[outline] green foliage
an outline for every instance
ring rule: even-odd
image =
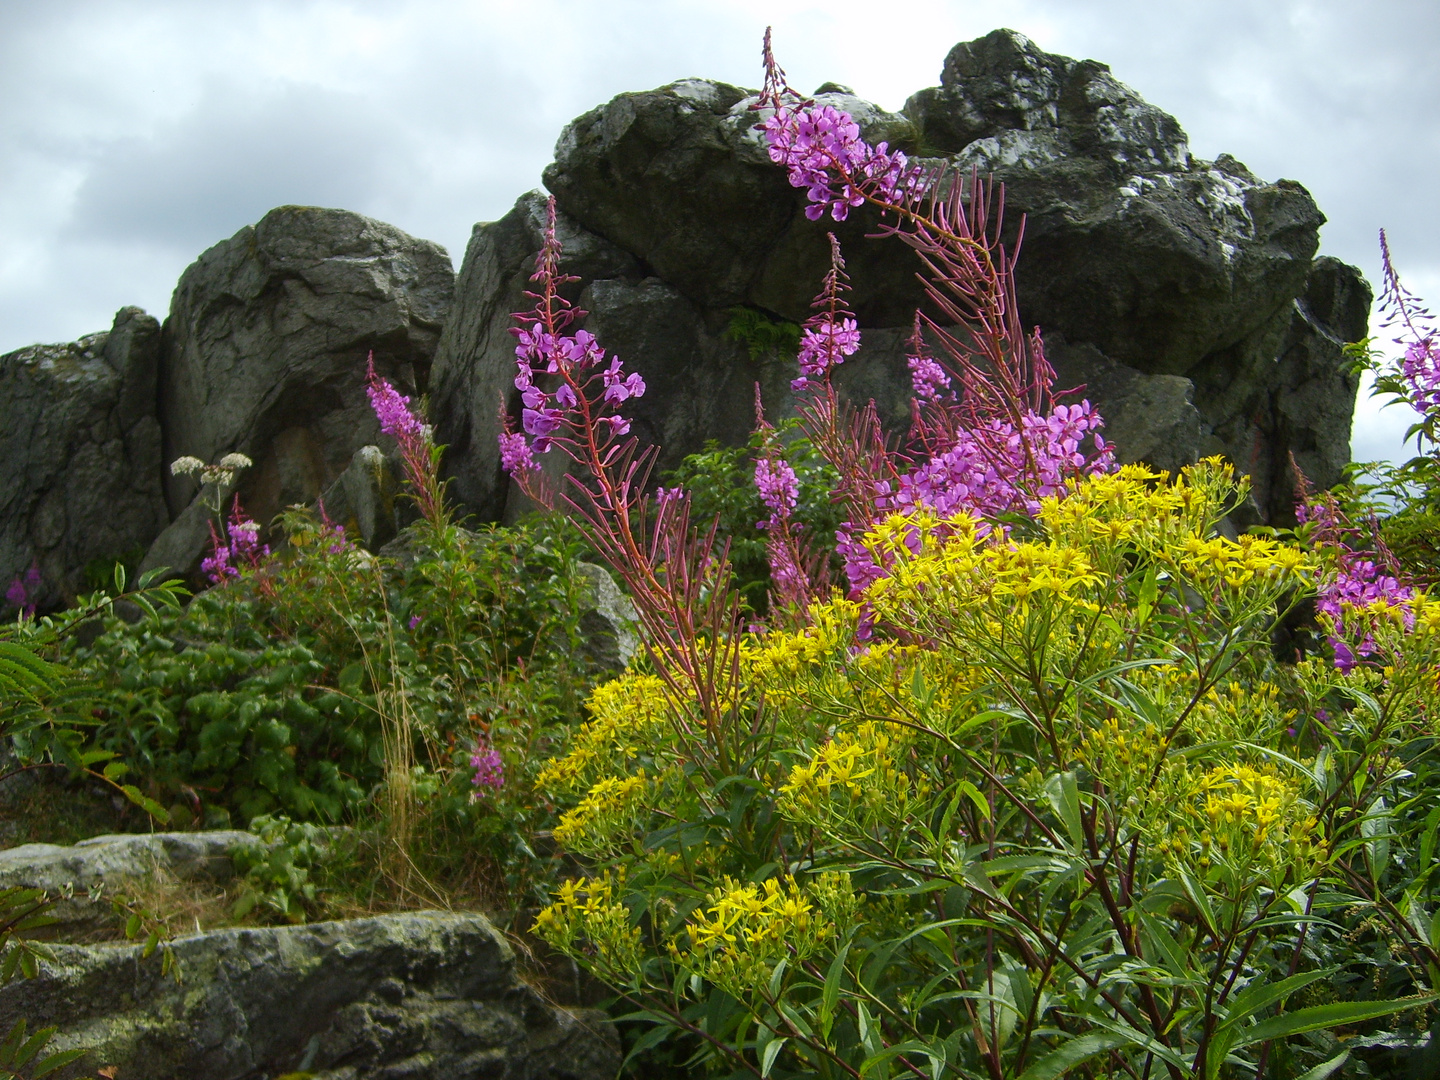
[[[596,675],[581,658],[579,618],[584,579],[575,568],[583,549],[573,529],[560,518],[538,518],[515,528],[472,532],[453,526],[413,525],[402,560],[387,563],[353,546],[307,513],[291,512],[282,520],[289,542],[260,569],[196,596],[187,607],[163,607],[131,624],[109,615],[103,632],[87,644],[70,637],[57,642],[56,654],[88,688],[77,755],[103,765],[105,776],[152,810],[216,828],[281,814],[295,822],[334,823],[373,819],[375,798],[386,782],[388,741],[403,710],[406,773],[429,825],[470,846],[484,852],[493,870],[523,889],[535,860],[528,837],[548,819],[526,791],[527,776],[564,742]],[[473,799],[467,758],[480,740],[500,749],[510,781],[502,792]],[[255,903],[286,918],[303,913],[312,898],[303,882],[275,880],[254,889]],[[16,746],[29,755],[36,747],[19,738]]]
[[[54,901],[40,890],[17,888],[0,889],[0,985],[10,982],[17,974],[32,979],[38,974],[38,961],[54,959],[44,945],[19,936],[54,924],[55,919],[47,913]],[[45,1048],[58,1030],[54,1025],[30,1032],[24,1018],[18,1020],[0,1041],[0,1080],[28,1080],[45,1076],[83,1057],[87,1051],[79,1049],[44,1054]]]
[[[759,433],[744,447],[723,447],[711,439],[702,452],[687,456],[676,469],[666,474],[661,484],[681,487],[691,495],[691,519],[704,528],[718,518],[720,539],[730,543],[730,558],[736,585],[749,609],[760,615],[767,611],[770,574],[764,531],[756,525],[770,516],[754,484],[754,463],[764,442]],[[833,552],[835,534],[842,521],[843,511],[830,501],[830,493],[839,486],[834,468],[821,457],[809,440],[798,435],[798,423],[794,419],[781,422],[776,432],[800,484],[799,501],[794,517],[818,553]],[[835,558],[830,569],[837,577],[841,572],[841,564]]]
[[[801,338],[801,329],[799,325],[788,321],[773,319],[763,312],[753,308],[738,306],[728,310],[731,317],[723,336],[745,345],[752,361],[773,357],[788,359],[796,354]]]
[[[265,815],[252,820],[249,828],[258,840],[238,847],[231,853],[241,891],[232,908],[232,915],[243,918],[258,907],[286,921],[302,922],[317,909],[318,890],[323,883],[325,869],[354,851],[355,837],[347,830],[328,829],[308,822],[295,822],[282,815]]]

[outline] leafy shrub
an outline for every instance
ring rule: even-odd
[[[583,579],[575,569],[581,549],[571,528],[555,517],[474,533],[449,525],[440,530],[420,522],[407,533],[408,549],[400,563],[378,559],[346,542],[340,531],[306,513],[290,512],[284,522],[288,543],[259,566],[195,597],[188,606],[128,624],[112,616],[90,644],[67,644],[63,658],[94,685],[89,746],[113,757],[112,768],[181,820],[219,826],[281,813],[298,822],[353,822],[370,815],[386,776],[387,746],[403,711],[407,783],[422,795],[426,819],[464,834],[467,846],[491,853],[502,867],[528,858],[529,836],[546,821],[527,791],[527,779],[564,740],[597,673],[588,669],[579,649]],[[468,760],[481,744],[497,748],[508,777],[503,789],[476,795]]]

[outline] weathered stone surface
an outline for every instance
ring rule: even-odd
[[[580,621],[583,654],[589,663],[601,670],[622,671],[640,646],[636,613],[633,603],[619,588],[611,574],[602,566],[581,561],[576,568],[586,583]]]
[[[241,499],[254,518],[266,523],[282,506],[312,501],[341,474],[361,446],[383,442],[363,391],[366,359],[372,351],[377,369],[407,394],[423,388],[453,291],[453,270],[444,248],[349,211],[283,206],[204,253],[181,277],[166,325],[160,396],[166,460],[188,454],[209,462],[228,452],[245,453],[256,465],[238,478]],[[168,477],[165,496],[176,515],[194,498],[194,479]]]
[[[1174,468],[1199,453],[1225,452],[1243,466],[1271,472],[1292,453],[1313,453],[1320,476],[1334,476],[1354,397],[1319,344],[1326,334],[1292,321],[1294,302],[1306,289],[1323,217],[1303,188],[1291,181],[1263,182],[1227,155],[1209,163],[1192,158],[1181,125],[1117,81],[1103,64],[1046,54],[1019,33],[999,31],[952,49],[937,87],[914,94],[902,114],[888,114],[836,85],[823,86],[816,99],[853,114],[867,138],[943,159],[967,180],[972,165],[1004,182],[1008,235],[1027,219],[1017,282],[1023,322],[1039,325],[1070,358],[1067,371],[1106,412],[1121,455]],[[651,387],[631,411],[640,439],[662,444],[661,469],[713,438],[734,444],[750,431],[752,384],[760,382],[773,416],[791,409],[789,362],[759,363],[723,334],[736,304],[796,322],[803,320],[828,259],[827,230],[841,238],[854,288],[850,298],[867,336],[863,352],[840,370],[853,398],[874,397],[892,429],[904,425],[909,384],[901,347],[914,309],[923,299],[915,253],[896,240],[865,240],[879,220],[863,209],[842,224],[805,218],[803,193],[790,188],[755,133],[754,94],[726,84],[687,79],[653,91],[625,94],[577,119],[563,131],[544,179],[556,198],[568,272],[584,276],[588,327]],[[481,516],[503,517],[521,508],[497,470],[498,404],[517,412],[508,313],[524,308],[523,287],[540,242],[542,201],[530,195],[502,222],[477,227],[461,273],[455,312],[436,359],[437,426],[460,497]],[[1283,518],[1291,495],[1282,478],[1256,476],[1261,514]]]
[[[395,537],[401,526],[403,504],[399,498],[400,478],[379,447],[367,445],[356,451],[345,471],[321,496],[321,506],[330,519],[345,528],[348,537],[361,543],[369,550],[376,551]]]
[[[118,1075],[160,1080],[245,1080],[301,1072],[320,1080],[369,1080],[380,1077],[435,1080],[603,1080],[619,1071],[618,1040],[602,1013],[554,1009],[515,977],[513,954],[502,936],[479,914],[422,912],[293,927],[225,930],[181,938],[172,943],[182,981],[162,975],[158,957],[142,960],[139,946],[54,946],[56,961],[44,965],[39,979],[15,981],[0,989],[0,1028],[24,1016],[33,1026],[60,1024],[57,1046],[91,1046],[95,1052],[80,1065],[91,1074],[103,1064],[117,1067]]]
[[[29,844],[0,851],[0,888],[17,887],[42,889],[53,895],[73,894],[61,900],[48,912],[60,921],[51,932],[65,939],[109,924],[111,912],[106,896],[133,884],[160,875],[174,881],[223,883],[234,876],[231,851],[242,844],[256,842],[255,835],[241,831],[222,830],[187,833],[123,834],[97,836],[71,845]],[[105,886],[100,900],[92,904],[86,895],[95,886]]]
[[[161,438],[156,416],[156,376],[160,339],[159,323],[138,308],[125,308],[116,314],[112,329],[69,344],[32,346],[0,357],[0,592],[36,566],[41,582],[30,598],[43,608],[56,605],[86,587],[84,570],[93,560],[108,561],[147,547],[168,521],[161,489]]]
[[[211,545],[212,526],[217,526],[217,509],[228,505],[234,489],[228,484],[204,484],[198,489],[188,505],[165,527],[148,548],[139,566],[140,574],[163,567],[169,574],[201,586],[201,564]]]

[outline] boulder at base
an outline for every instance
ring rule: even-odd
[[[142,959],[140,946],[52,946],[55,957],[34,980],[18,979],[0,989],[0,1031],[24,1017],[32,1029],[53,1023],[61,1029],[50,1049],[90,1046],[92,1053],[58,1077],[93,1075],[102,1067],[114,1067],[116,1076],[161,1080],[253,1080],[301,1073],[315,1080],[370,1080],[377,1077],[436,1080],[609,1080],[620,1065],[618,1038],[602,1012],[556,1009],[516,978],[513,953],[501,934],[479,914],[420,912],[300,926],[215,931],[177,939],[172,945],[180,979],[162,973],[159,955]]]

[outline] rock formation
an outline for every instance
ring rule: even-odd
[[[1257,509],[1265,519],[1284,519],[1292,498],[1288,462],[1292,451],[1315,484],[1334,484],[1345,461],[1355,384],[1340,375],[1337,343],[1364,336],[1369,290],[1356,270],[1331,260],[1313,263],[1322,216],[1305,190],[1291,181],[1262,182],[1232,158],[1194,160],[1178,123],[1115,80],[1105,65],[1046,54],[1016,32],[997,31],[951,50],[937,87],[914,94],[901,113],[886,113],[839,86],[823,86],[816,99],[852,113],[871,142],[882,139],[965,172],[973,165],[1004,183],[1009,233],[1027,217],[1017,281],[1023,320],[1045,330],[1064,382],[1082,382],[1106,414],[1121,456],[1174,467],[1205,453],[1224,452],[1255,474]],[[788,357],[755,358],[724,333],[739,306],[779,320],[802,321],[827,262],[826,230],[835,230],[845,249],[866,346],[840,371],[852,397],[874,397],[891,426],[903,424],[909,385],[900,347],[921,294],[916,256],[897,241],[866,240],[878,221],[862,211],[843,224],[807,220],[803,198],[769,160],[754,129],[753,94],[726,84],[690,79],[654,91],[624,94],[577,119],[563,131],[544,179],[558,203],[566,272],[581,275],[590,328],[652,387],[634,411],[636,433],[663,446],[662,468],[712,438],[734,443],[751,429],[752,385],[758,380],[776,414],[790,409]],[[481,516],[504,516],[510,497],[494,445],[500,406],[516,410],[509,314],[526,306],[523,291],[538,247],[543,196],[532,192],[499,222],[476,226],[433,373],[438,437],[449,446],[456,493]]]
[[[251,517],[266,523],[285,505],[313,501],[346,470],[357,450],[381,438],[364,392],[365,359],[372,353],[377,370],[409,395],[424,390],[435,345],[449,308],[455,275],[442,247],[349,211],[283,206],[204,253],[181,277],[166,324],[160,395],[166,461],[185,454],[210,462],[231,451],[248,455],[255,466],[239,477],[238,492]],[[193,478],[166,476],[169,511],[178,518],[197,493]]]
[[[28,600],[44,609],[87,589],[84,569],[94,561],[108,578],[110,560],[145,549],[168,521],[161,486],[161,430],[156,413],[156,381],[160,355],[160,325],[137,307],[118,311],[112,329],[66,345],[32,346],[0,357],[0,591],[31,575]]]
[[[525,507],[498,468],[499,410],[517,411],[510,314],[521,309],[544,223],[544,193],[530,192],[498,221],[475,226],[457,285],[444,249],[348,211],[283,206],[205,253],[181,277],[163,333],[137,308],[120,312],[113,330],[67,346],[38,346],[0,357],[0,586],[35,569],[41,606],[57,604],[82,587],[85,567],[148,548],[142,568],[164,565],[193,575],[208,539],[208,511],[196,501],[196,481],[164,471],[174,457],[246,453],[256,464],[237,479],[244,505],[262,523],[284,506],[322,495],[376,547],[406,524],[394,501],[393,478],[364,447],[386,448],[362,391],[366,355],[407,394],[426,391],[456,498],[480,521],[512,518]],[[1017,281],[1023,321],[1041,326],[1063,387],[1083,384],[1106,416],[1121,457],[1173,468],[1208,453],[1226,453],[1254,478],[1259,519],[1286,521],[1292,498],[1291,455],[1315,485],[1334,484],[1346,460],[1356,382],[1342,373],[1340,344],[1364,335],[1371,291],[1355,269],[1315,254],[1322,215],[1298,183],[1261,181],[1232,158],[1193,159],[1179,124],[1116,81],[1103,64],[1046,54],[1020,34],[1000,30],[951,50],[937,86],[917,93],[891,114],[830,83],[815,98],[851,113],[867,135],[964,174],[973,166],[1003,182],[1010,241],[1026,221]],[[905,426],[910,392],[903,345],[921,291],[915,254],[898,241],[866,239],[879,220],[862,210],[845,223],[813,222],[756,134],[752,92],[695,78],[613,99],[566,126],[543,180],[558,200],[564,271],[580,276],[569,297],[590,311],[587,326],[650,386],[631,411],[640,440],[660,445],[662,470],[711,439],[737,444],[753,427],[753,384],[760,383],[772,417],[791,411],[792,359],[733,332],[747,321],[802,322],[828,259],[827,230],[843,241],[865,344],[837,373],[843,393],[875,402],[892,431]]]
[[[365,1080],[381,1076],[428,1080],[595,1080],[616,1075],[620,1062],[618,1039],[603,1012],[555,1008],[516,977],[513,952],[501,934],[478,913],[418,912],[298,926],[220,930],[178,938],[172,943],[179,979],[162,973],[159,956],[142,958],[142,945],[51,945],[54,955],[34,980],[18,979],[0,989],[0,1031],[24,1017],[32,1029],[53,1023],[61,1028],[50,1050],[87,1046],[92,1053],[57,1076],[91,1075],[103,1065],[145,1080],[232,1080],[300,1074],[316,1080]]]

